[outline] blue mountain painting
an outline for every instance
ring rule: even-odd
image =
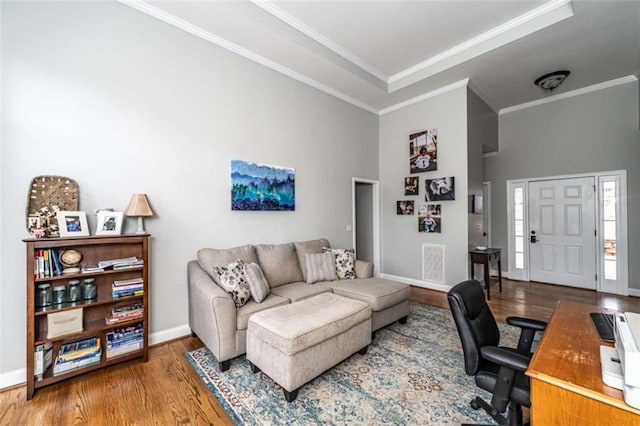
[[[295,210],[295,169],[277,167],[246,162],[238,160],[231,160],[231,204],[232,210]]]

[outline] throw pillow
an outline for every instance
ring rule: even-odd
[[[333,254],[335,261],[335,266],[336,272],[338,279],[356,279],[355,266],[355,251],[352,249],[333,249],[324,247],[323,250],[325,252],[330,252]]]
[[[333,281],[337,279],[335,262],[333,254],[329,252],[317,254],[305,254],[306,280],[307,283],[312,284],[319,281]]]
[[[247,303],[251,295],[249,285],[245,277],[244,268],[245,264],[240,258],[225,267],[214,266],[213,269],[218,275],[222,286],[231,296],[237,308],[240,307]]]
[[[255,263],[245,264],[245,276],[249,286],[251,295],[257,303],[261,303],[267,296],[270,292],[270,286],[260,266]]]

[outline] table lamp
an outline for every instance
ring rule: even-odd
[[[133,194],[129,203],[123,214],[127,216],[138,217],[138,226],[136,234],[145,234],[144,224],[143,219],[145,217],[151,217],[155,215],[149,204],[146,194]]]

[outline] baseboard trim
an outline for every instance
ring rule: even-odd
[[[395,281],[402,282],[408,284],[419,287],[439,291],[444,292],[448,292],[451,288],[451,286],[443,284],[414,279],[410,278],[387,274],[382,273],[379,277]]]
[[[149,346],[154,346],[166,342],[178,339],[190,335],[191,331],[189,325],[184,325],[153,333],[149,335]],[[0,373],[0,391],[20,385],[24,385],[26,382],[26,368],[22,368],[4,373]]]
[[[640,289],[630,288],[629,289],[629,296],[640,297]]]

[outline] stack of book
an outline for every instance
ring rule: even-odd
[[[116,270],[120,269],[139,268],[144,265],[144,261],[135,257],[125,258],[108,260],[98,261],[97,267],[105,269],[112,269]]]
[[[59,259],[59,254],[58,250],[52,249],[41,249],[35,251],[34,264],[34,277],[37,279],[48,278],[62,275],[62,266]]]
[[[106,315],[105,319],[106,323],[110,325],[120,322],[126,321],[130,321],[135,319],[139,319],[143,317],[143,306],[140,302],[136,304],[127,306],[113,308],[111,312]]]
[[[71,343],[63,344],[60,348],[59,354],[54,364],[53,371],[54,376],[66,373],[75,369],[88,366],[100,362],[102,351],[99,337],[91,338]]]
[[[113,282],[112,287],[112,297],[117,298],[129,296],[137,296],[142,295],[144,291],[143,288],[144,283],[142,277],[132,278],[134,279],[121,280],[117,280]]]
[[[143,343],[144,331],[142,323],[140,323],[132,326],[114,329],[106,335],[107,340],[106,357],[108,359],[143,349]]]

